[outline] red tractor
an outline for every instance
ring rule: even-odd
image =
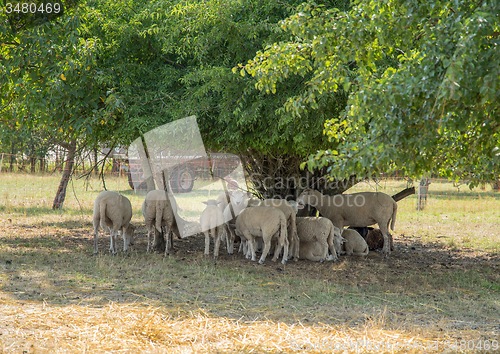
[[[186,156],[176,156],[162,157],[162,166],[169,166],[167,169],[167,174],[171,191],[175,193],[184,193],[189,192],[193,189],[194,181],[198,178],[205,178],[207,179],[212,177],[225,178],[240,165],[240,160],[238,156],[230,154],[220,153],[212,153],[208,156],[193,158]],[[131,188],[136,189],[147,190],[147,185],[142,168],[141,161],[129,159],[128,181]]]

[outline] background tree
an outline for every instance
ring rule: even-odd
[[[34,41],[34,46],[15,46],[11,49],[13,69],[23,67],[18,58],[25,57],[38,58],[45,52],[45,60],[51,60],[51,65],[38,65],[29,71],[18,70],[17,77],[10,72],[9,77],[22,78],[27,91],[16,94],[16,101],[34,113],[28,116],[32,124],[45,127],[62,120],[57,130],[60,144],[78,151],[80,146],[91,148],[101,143],[126,145],[138,136],[160,125],[190,114],[196,114],[208,150],[232,152],[241,154],[258,191],[266,195],[294,195],[296,186],[295,182],[301,174],[299,166],[309,152],[320,148],[327,140],[321,133],[323,121],[343,108],[346,97],[341,95],[324,96],[319,111],[298,117],[279,109],[304,79],[298,76],[281,94],[270,96],[255,90],[253,79],[233,74],[232,69],[240,62],[252,57],[259,48],[280,38],[282,33],[277,23],[294,11],[294,3],[239,1],[220,2],[170,1],[139,3],[132,1],[119,3],[104,0],[83,2],[72,13],[22,34],[23,42]],[[38,94],[41,105],[34,107],[30,102],[34,89]],[[58,196],[64,196],[64,187],[71,170],[67,168]],[[40,77],[51,77],[48,81],[24,80],[34,73]],[[51,45],[65,49],[64,55],[59,54]]]
[[[499,152],[500,141],[499,100],[499,3],[494,1],[441,1],[423,4],[402,0],[386,1],[358,1],[348,11],[312,3],[301,4],[296,14],[282,22],[282,27],[289,35],[289,40],[275,43],[259,53],[243,67],[255,78],[260,89],[267,92],[279,92],[281,86],[297,75],[307,78],[299,89],[300,93],[287,101],[283,108],[299,116],[316,111],[318,102],[326,95],[343,92],[349,95],[346,108],[340,116],[333,116],[325,123],[325,132],[330,142],[330,148],[321,150],[309,157],[307,167],[311,169],[329,166],[330,176],[342,178],[355,174],[372,177],[382,172],[401,171],[407,176],[417,177],[425,173],[432,173],[451,178],[468,180],[473,187],[480,181],[493,181],[500,175]]]
[[[351,176],[375,176],[379,173],[401,170],[408,176],[432,173],[475,181],[492,179],[498,175],[498,149],[499,144],[498,110],[498,6],[493,0],[476,3],[441,1],[417,6],[409,1],[362,2],[332,1],[313,3],[238,0],[222,1],[133,1],[88,0],[71,3],[59,17],[14,22],[0,12],[0,61],[1,119],[14,129],[36,132],[40,142],[65,146],[76,154],[83,148],[92,150],[102,146],[127,145],[140,135],[160,125],[191,114],[196,114],[208,150],[240,153],[258,190],[264,195],[292,196],[296,193],[296,180],[306,175],[320,177],[326,173],[338,180],[347,179],[348,183],[329,185],[332,193],[343,191],[357,180]],[[61,207],[72,164],[69,160],[53,207]],[[307,157],[309,171],[300,171],[300,165]]]
[[[42,22],[36,21],[10,27],[10,31],[5,30],[2,34],[2,60],[1,72],[3,85],[2,90],[6,97],[3,102],[2,115],[17,126],[36,132],[68,150],[67,159],[62,177],[53,205],[54,209],[61,208],[64,202],[66,187],[73,170],[74,160],[78,150],[84,147],[92,146],[104,140],[105,132],[111,130],[113,126],[118,125],[120,104],[107,89],[108,85],[99,67],[98,56],[102,49],[99,38],[89,31],[93,28],[89,25],[93,9],[84,6],[66,7],[64,15]],[[2,22],[13,22],[4,12]]]
[[[162,52],[179,75],[178,91],[170,96],[177,98],[168,102],[175,116],[179,117],[196,114],[204,140],[210,150],[220,150],[239,154],[245,162],[248,174],[259,193],[268,196],[294,196],[297,181],[307,173],[300,170],[300,164],[310,153],[324,146],[327,140],[322,131],[325,119],[338,115],[345,105],[347,96],[341,93],[326,94],[319,100],[316,111],[296,115],[288,109],[283,109],[284,104],[297,94],[297,87],[302,87],[308,78],[297,75],[291,78],[272,96],[255,89],[255,81],[234,69],[238,63],[252,58],[259,49],[284,37],[278,23],[296,10],[295,6],[300,2],[252,1],[212,1],[201,2],[183,1],[154,12],[163,19],[162,25],[150,30],[158,33],[162,43]],[[332,2],[344,8],[348,5],[347,1]],[[321,177],[321,170],[315,174]]]

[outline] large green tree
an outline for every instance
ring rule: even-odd
[[[291,80],[280,94],[270,96],[255,89],[253,80],[231,70],[239,63],[253,57],[258,49],[283,37],[278,22],[292,14],[299,2],[251,1],[188,1],[114,2],[107,0],[82,1],[63,16],[22,29],[13,34],[14,44],[7,48],[8,60],[2,64],[8,85],[1,90],[14,99],[7,110],[10,117],[26,126],[44,127],[57,137],[60,144],[77,151],[79,146],[91,148],[101,143],[126,145],[138,136],[160,125],[190,114],[196,114],[207,149],[238,153],[243,157],[254,184],[262,194],[294,194],[295,182],[301,173],[299,165],[309,153],[323,146],[327,140],[321,133],[324,120],[337,114],[345,106],[346,96],[334,94],[322,97],[320,110],[298,117],[280,108],[304,81],[300,76]],[[291,182],[284,180],[293,177]]]
[[[331,143],[310,156],[307,163],[308,168],[327,167],[334,178],[342,178],[354,174],[372,177],[382,172],[403,171],[407,176],[416,177],[430,172],[455,179],[467,179],[472,186],[481,181],[494,181],[500,174],[499,64],[500,6],[497,1],[434,1],[425,3],[402,0],[356,1],[348,11],[311,2],[301,5],[296,12],[282,23],[282,27],[289,35],[288,39],[268,46],[242,67],[257,80],[257,87],[266,92],[279,92],[286,83],[297,76],[305,79],[297,94],[285,102],[284,109],[298,116],[315,113],[322,98],[336,92],[348,94],[346,108],[340,116],[332,116],[325,123],[325,133]]]
[[[256,89],[254,80],[233,69],[240,63],[253,57],[258,50],[265,46],[286,38],[279,24],[281,20],[294,13],[299,2],[253,1],[232,0],[228,1],[213,0],[204,2],[182,1],[155,12],[163,19],[163,24],[150,30],[157,32],[162,43],[162,51],[180,75],[177,99],[171,106],[175,111],[177,117],[194,114],[198,116],[198,120],[205,142],[210,150],[220,150],[237,153],[243,158],[249,176],[260,193],[269,196],[275,195],[286,196],[294,195],[300,178],[305,176],[306,172],[300,170],[300,164],[311,151],[315,151],[326,144],[327,138],[322,134],[323,124],[326,119],[337,115],[345,107],[347,95],[332,92],[319,99],[317,110],[297,116],[283,106],[307,80],[303,77],[296,76],[287,81],[275,95],[269,95]],[[348,1],[327,1],[342,8],[347,9]]]
[[[0,54],[2,58],[0,70],[2,86],[2,118],[11,126],[21,131],[30,131],[32,136],[43,137],[52,144],[57,144],[67,149],[67,157],[64,172],[52,208],[61,208],[64,201],[67,184],[72,173],[75,157],[80,149],[92,147],[103,141],[117,140],[121,133],[123,104],[112,90],[112,84],[107,73],[112,68],[104,67],[101,57],[105,50],[98,32],[99,18],[93,8],[84,4],[65,7],[63,15],[43,20],[35,18],[12,17],[6,11],[0,14],[0,20],[3,25],[0,40],[2,45]],[[115,131],[112,138],[110,131]]]

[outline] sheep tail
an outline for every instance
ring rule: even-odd
[[[104,225],[106,218],[106,203],[101,200],[101,201],[99,204],[99,224],[103,224]]]
[[[398,207],[396,202],[394,200],[393,205],[393,211],[391,219],[391,230],[395,231],[394,230],[396,218],[397,210]]]
[[[156,201],[156,206],[155,211],[156,209],[155,222],[155,227],[161,234],[162,226],[162,222],[164,205],[163,204],[161,201]]]

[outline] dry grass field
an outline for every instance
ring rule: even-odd
[[[385,261],[378,252],[372,252],[364,259],[342,256],[339,262],[315,263],[301,260],[283,265],[267,260],[264,265],[255,264],[239,255],[229,256],[224,252],[216,262],[203,256],[203,237],[197,236],[175,241],[175,254],[165,258],[159,254],[146,254],[145,230],[140,212],[143,196],[134,194],[123,178],[107,178],[108,189],[121,191],[131,199],[134,210],[133,222],[139,225],[135,245],[130,253],[112,256],[105,252],[109,244],[108,238],[100,237],[99,244],[102,253],[93,257],[91,210],[94,198],[102,188],[96,179],[86,184],[80,179],[69,185],[64,211],[50,210],[59,177],[0,174],[0,353],[200,353],[229,352],[254,353],[322,352],[375,353],[500,352],[500,238],[498,230],[500,218],[500,195],[488,189],[470,191],[464,186],[459,190],[449,183],[433,181],[426,207],[423,211],[415,211],[416,197],[410,196],[400,201],[394,235],[395,252]],[[404,181],[383,180],[378,184],[362,182],[354,190],[380,190],[392,195],[407,186]]]

